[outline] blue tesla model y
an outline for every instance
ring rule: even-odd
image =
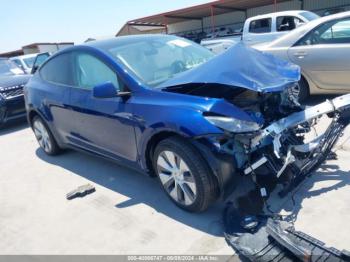
[[[288,125],[280,128],[278,149],[268,127],[278,120],[302,109],[296,100],[301,69],[297,66],[239,44],[218,56],[201,46],[182,38],[166,35],[141,35],[114,38],[110,40],[96,41],[62,50],[43,63],[25,87],[25,97],[28,120],[42,149],[49,155],[55,155],[67,148],[88,152],[143,171],[149,174],[157,176],[166,193],[175,204],[188,211],[202,211],[215,201],[226,197],[236,186],[238,176],[252,172],[258,174],[269,168],[269,163],[279,172],[287,153],[284,136],[298,144],[302,141]]]

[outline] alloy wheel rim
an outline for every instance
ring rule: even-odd
[[[169,195],[177,202],[187,206],[193,204],[196,198],[197,189],[194,177],[185,161],[178,155],[171,151],[164,151],[159,154],[157,161],[157,168],[160,180],[163,186]]]
[[[52,147],[51,141],[47,130],[41,122],[42,121],[36,120],[33,125],[34,133],[39,144],[41,148],[43,148],[45,152],[50,152]]]

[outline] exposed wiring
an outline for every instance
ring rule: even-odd
[[[282,215],[278,213],[273,211],[267,201],[265,197],[261,195],[261,189],[264,188],[264,187],[259,184],[257,180],[257,174],[256,174],[254,169],[252,166],[250,156],[249,154],[247,161],[248,163],[248,165],[252,171],[251,172],[252,176],[254,176],[253,179],[252,179],[256,186],[259,190],[259,192],[265,207],[266,207],[267,211],[271,212],[269,213],[271,214],[263,214],[259,216],[266,216],[274,218],[278,218],[283,219],[284,217],[288,217],[286,215]],[[295,203],[294,199],[292,199],[293,203],[293,214],[295,210]],[[252,140],[250,137],[249,142],[249,149],[251,146]]]

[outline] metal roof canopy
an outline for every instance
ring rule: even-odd
[[[212,2],[172,11],[150,16],[137,19],[127,22],[127,25],[134,26],[152,26],[165,27],[171,24],[182,22],[190,20],[198,20],[202,21],[206,17],[213,17],[213,16],[227,13],[236,11],[247,12],[247,9],[274,4],[275,5],[277,4],[277,0],[218,0]],[[289,0],[278,0],[278,2],[283,2]],[[214,24],[211,25],[214,27]]]
[[[34,48],[40,45],[74,45],[74,42],[59,42],[55,43],[45,42],[40,43],[40,42],[38,43],[34,43],[27,45],[26,45],[21,48]]]

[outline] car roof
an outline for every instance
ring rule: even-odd
[[[252,17],[248,18],[247,21],[249,21],[263,18],[272,17],[280,16],[295,15],[300,14],[306,12],[312,13],[310,11],[302,10],[289,10],[291,11],[286,11],[276,12],[265,14],[259,15]]]

